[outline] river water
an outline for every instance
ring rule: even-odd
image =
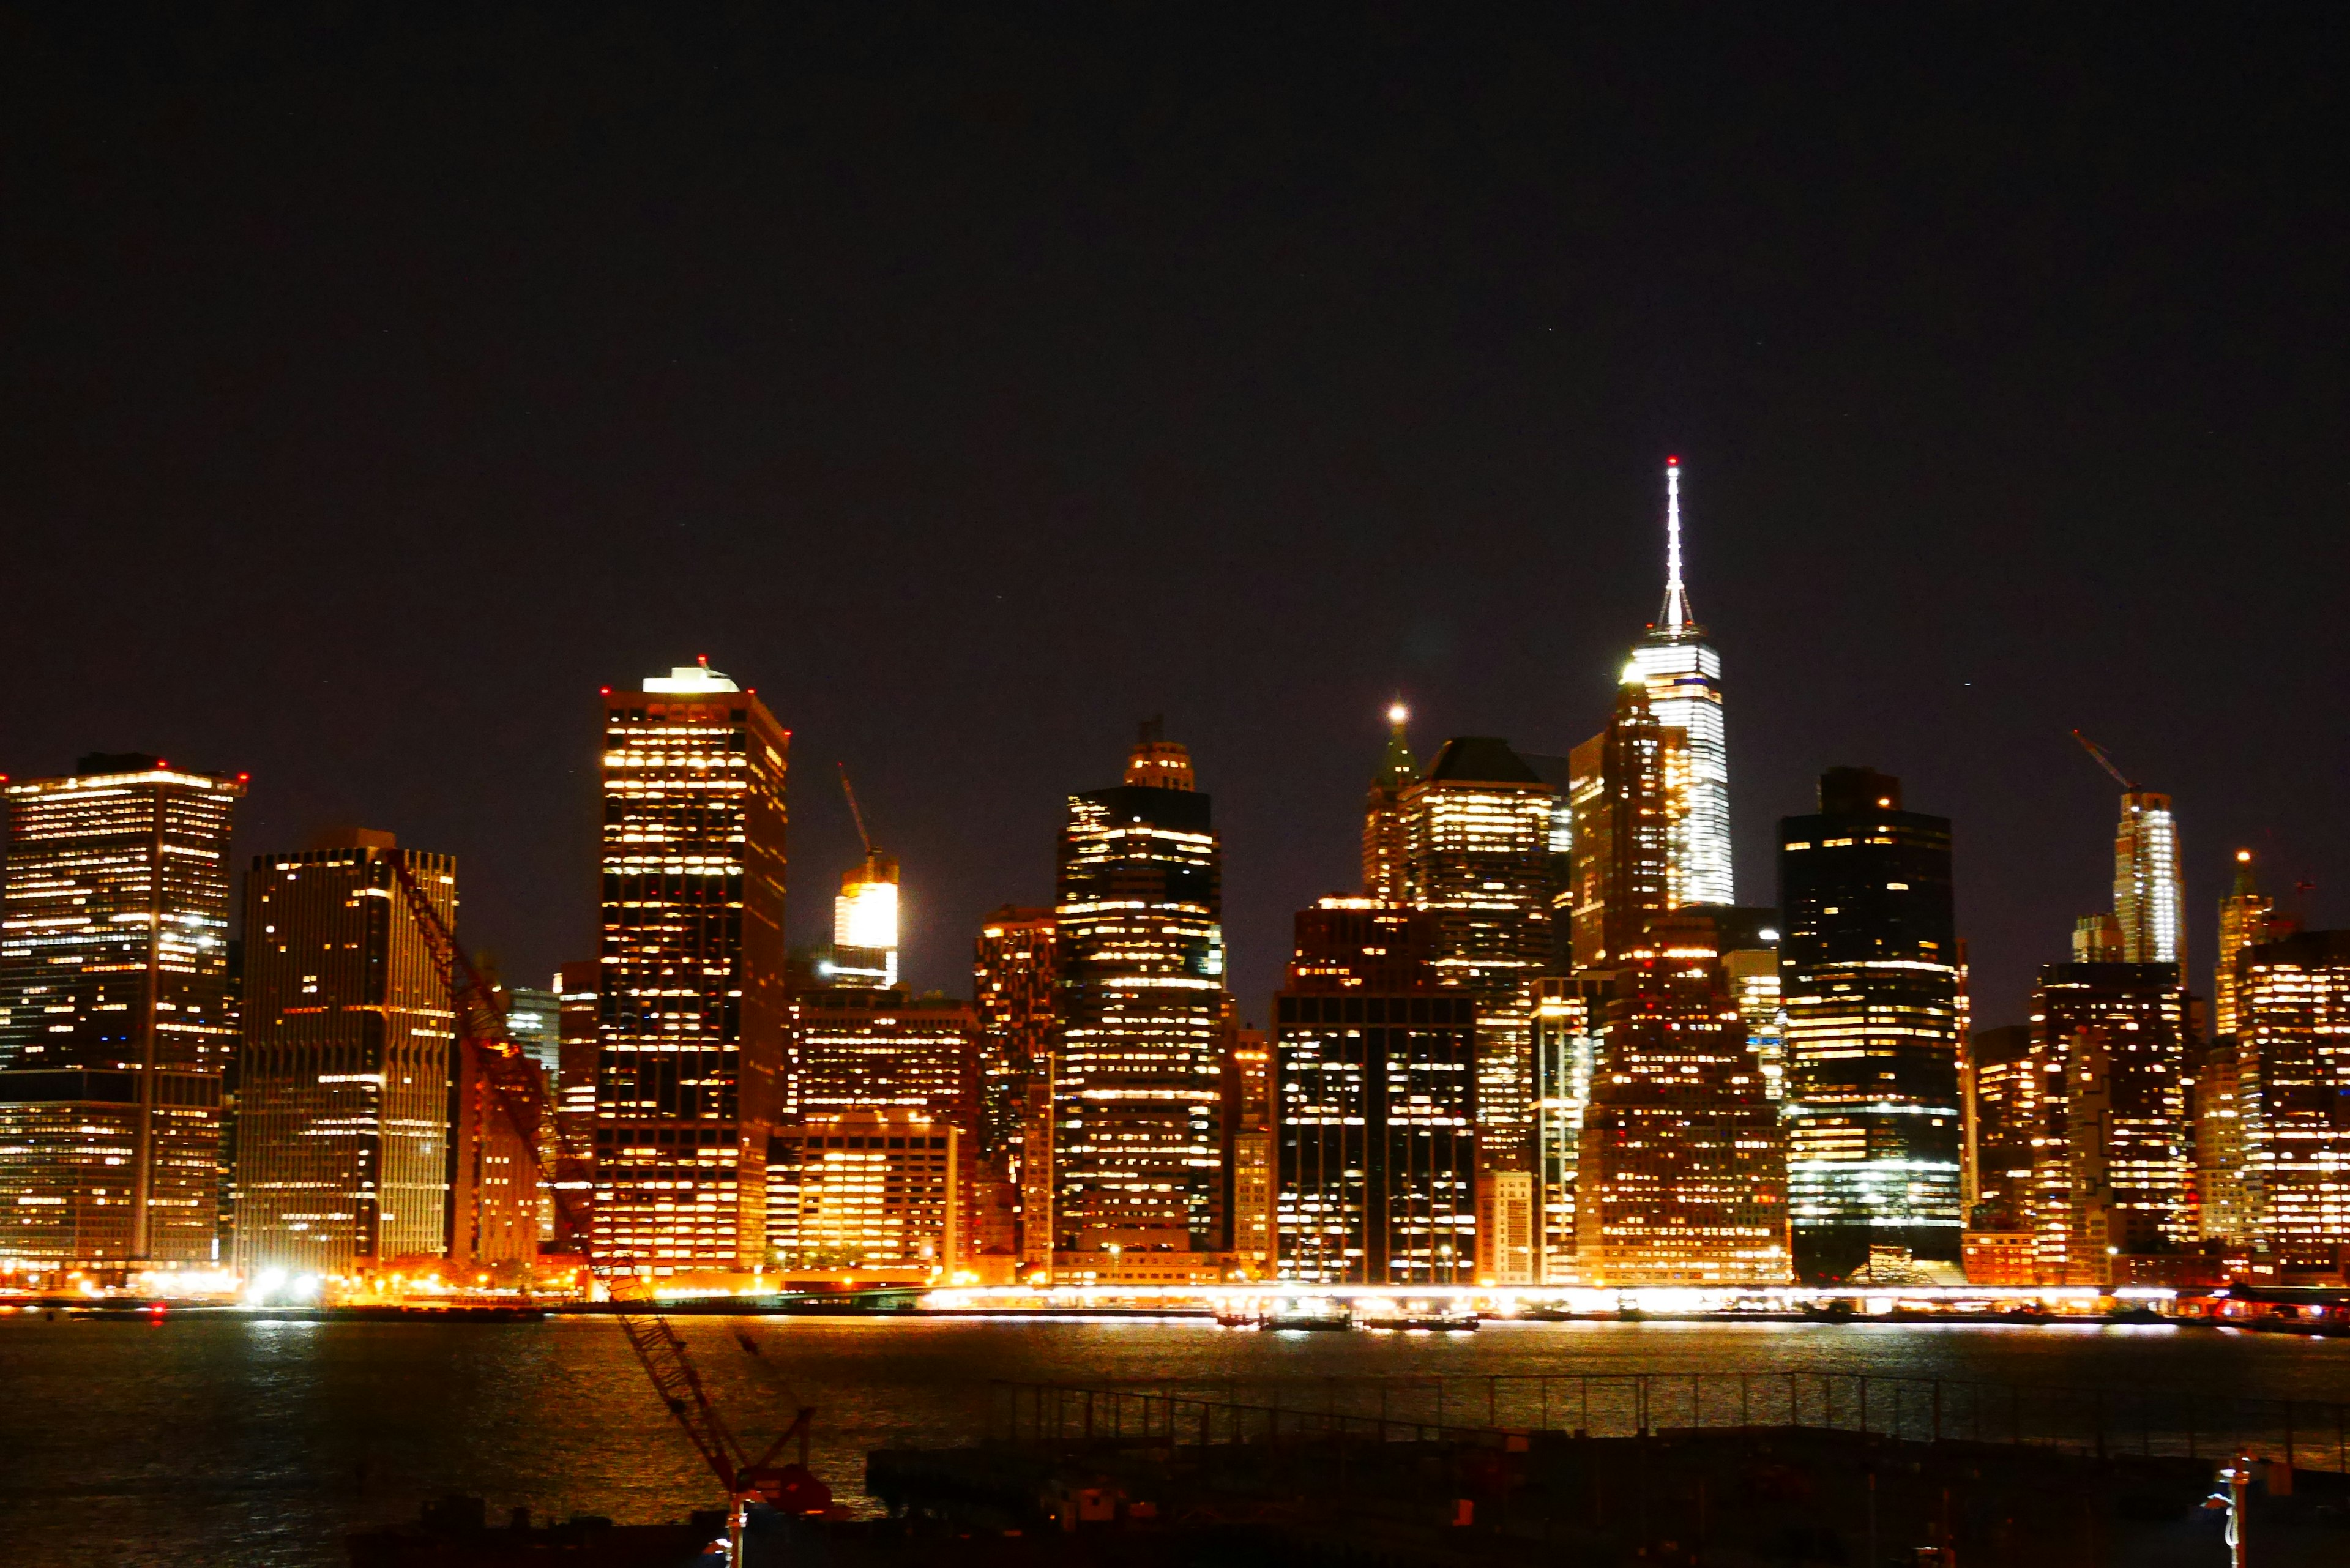
[[[522,1324],[286,1323],[179,1314],[158,1324],[22,1314],[0,1318],[0,1561],[12,1564],[340,1564],[345,1531],[411,1519],[421,1501],[454,1490],[484,1495],[495,1513],[524,1504],[540,1517],[592,1511],[626,1522],[670,1519],[715,1501],[712,1480],[649,1389],[616,1324],[594,1317]],[[1195,1322],[692,1318],[680,1324],[726,1417],[745,1435],[772,1436],[799,1403],[817,1407],[816,1466],[846,1501],[860,1503],[863,1453],[877,1446],[957,1441],[977,1433],[989,1380],[1180,1379],[1224,1383],[1252,1398],[1274,1382],[1304,1390],[1333,1378],[1383,1375],[1397,1380],[1618,1371],[1767,1372],[1801,1368],[2037,1385],[2170,1388],[2207,1395],[2350,1401],[2350,1343],[2163,1326],[1602,1323],[1492,1324],[1468,1336],[1233,1334]]]

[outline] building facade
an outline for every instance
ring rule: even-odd
[[[2114,908],[2121,936],[2121,961],[2133,964],[2163,963],[2176,965],[2181,977],[2187,973],[2183,867],[2170,796],[2159,792],[2131,790],[2123,793],[2116,838]]]
[[[558,1054],[555,1105],[556,1159],[551,1180],[560,1215],[571,1217],[559,1221],[557,1240],[573,1249],[585,1245],[588,1238],[562,1233],[561,1228],[591,1213],[594,1197],[596,1110],[599,1039],[600,965],[592,960],[563,963],[553,979],[557,1002]]]
[[[800,1115],[868,1109],[919,1110],[934,1119],[955,1122],[969,1133],[976,1123],[979,1100],[979,1023],[971,1005],[941,996],[913,997],[902,989],[875,989],[856,985],[801,992],[794,996],[790,1105]]]
[[[1641,946],[1648,920],[1675,907],[1673,825],[1686,815],[1678,798],[1686,774],[1686,733],[1659,722],[1643,683],[1628,680],[1618,687],[1616,711],[1607,729],[1575,748],[1571,756],[1570,807],[1572,815],[1571,956],[1575,971],[1611,969]]]
[[[1785,1147],[1721,959],[1724,938],[1710,912],[1691,909],[1655,918],[1643,946],[1625,954],[1609,984],[1590,1097],[1584,1113],[1577,1187],[1577,1269],[1583,1284],[1598,1286],[1781,1283],[1789,1278]]]
[[[1445,1284],[1471,1282],[1475,1278],[1478,1008],[1473,995],[1441,984],[1431,961],[1439,932],[1438,918],[1363,898],[1329,898],[1298,914],[1288,983],[1274,1002],[1275,1207],[1280,1278],[1322,1283]]]
[[[322,836],[310,851],[256,857],[246,877],[238,1178],[242,1215],[234,1252],[238,1270],[338,1274],[402,1256],[442,1255],[448,1248],[454,1031],[449,997],[389,861],[399,855],[443,923],[454,927],[458,894],[453,857],[398,849],[392,834],[358,830]]]
[[[788,1020],[784,929],[788,734],[756,697],[703,662],[604,696],[602,907],[595,1143],[594,1254],[599,1270],[657,1276],[754,1269],[766,1254],[764,1173],[769,1137],[783,1108]]]
[[[2306,931],[2245,949],[2238,956],[2239,1047],[2248,1205],[2254,1236],[2294,1266],[2339,1271],[2350,1236],[2350,930]]]
[[[810,1114],[772,1132],[766,1158],[772,1254],[778,1268],[799,1272],[842,1270],[910,1273],[922,1278],[951,1272],[968,1252],[972,1151],[966,1135],[951,1122],[914,1110],[869,1108]]]
[[[829,986],[889,989],[898,986],[899,953],[899,866],[894,857],[870,849],[858,866],[843,874],[835,902],[832,948],[823,973]]]
[[[2220,904],[2218,924],[2218,950],[2214,964],[2211,1025],[2214,1036],[2233,1036],[2238,1029],[2237,981],[2238,955],[2249,947],[2291,935],[2290,923],[2277,920],[2272,900],[2259,891],[2251,850],[2237,850],[2231,891]]]
[[[209,1264],[217,1255],[223,1069],[237,1038],[230,1008],[228,839],[245,779],[182,769],[139,753],[85,756],[72,776],[7,784],[9,837],[0,917],[0,1265],[117,1278],[133,1268]]]
[[[981,1028],[981,1140],[985,1157],[1003,1162],[1016,1195],[1016,1250],[1022,1270],[1050,1272],[1053,1252],[1054,1139],[1053,1092],[1060,981],[1057,915],[1053,908],[1025,908],[1006,904],[990,914],[983,925],[974,950],[974,1004]]]
[[[1491,1168],[1526,1168],[1533,1150],[1533,1019],[1542,978],[1556,970],[1559,947],[1555,907],[1565,876],[1565,812],[1558,790],[1502,739],[1467,736],[1448,741],[1422,778],[1403,794],[1408,905],[1430,917],[1430,963],[1438,983],[1472,997],[1479,1013],[1477,1109],[1481,1159]]]
[[[1626,676],[1639,682],[1659,724],[1685,737],[1668,798],[1672,810],[1667,830],[1670,844],[1667,907],[1734,904],[1726,741],[1720,656],[1694,619],[1683,581],[1678,459],[1667,470],[1668,584],[1660,615],[1632,651]]]
[[[1961,1189],[1964,1114],[1959,1091],[1963,1030],[1951,886],[1950,820],[1903,809],[1899,780],[1862,768],[1835,768],[1822,775],[1816,814],[1781,820],[1779,864],[1783,918],[1779,951],[1785,1023],[1789,1194],[1797,1272],[1809,1282],[1845,1280],[1885,1255],[1874,1249],[1902,1249],[1919,1264],[1959,1270],[1965,1206]]]
[[[1226,1244],[1222,1161],[1222,1064],[1219,1046],[1224,982],[1220,852],[1209,795],[1197,790],[1188,753],[1147,723],[1119,786],[1071,796],[1060,846],[1057,929],[1061,1010],[1053,1094],[1055,1189],[1052,1221],[1056,1254],[1222,1253]]]
[[[2178,968],[2171,964],[2071,963],[2044,966],[2033,999],[2030,1122],[2033,1150],[2031,1216],[2037,1268],[2043,1283],[2107,1283],[2112,1255],[2192,1240],[2193,1217],[2188,1202],[2190,1158],[2185,1111],[2188,1024]],[[2097,1096],[2076,1107],[2076,1095]]]

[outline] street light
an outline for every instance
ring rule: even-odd
[[[1114,1287],[1118,1284],[1119,1276],[1119,1262],[1122,1247],[1120,1243],[1112,1242],[1106,1245],[1110,1257],[1110,1283]]]

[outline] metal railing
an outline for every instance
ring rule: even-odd
[[[1327,1438],[1498,1443],[1534,1434],[1623,1438],[1678,1431],[1814,1429],[1855,1432],[1890,1441],[2038,1447],[2096,1457],[2282,1459],[2300,1469],[2350,1473],[2350,1407],[2339,1402],[2263,1398],[2154,1389],[2080,1387],[1804,1369],[1770,1372],[1653,1371],[1468,1376],[1057,1383],[998,1381],[989,1386],[988,1436],[1018,1442],[1169,1447]]]

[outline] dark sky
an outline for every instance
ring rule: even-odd
[[[572,6],[473,21],[348,9],[0,14],[0,769],[37,776],[91,749],[139,749],[255,775],[239,852],[295,847],[319,824],[357,819],[462,857],[465,934],[525,977],[592,950],[597,691],[701,655],[756,687],[795,733],[794,930],[817,938],[854,842],[831,766],[848,762],[879,836],[906,864],[911,978],[963,992],[974,922],[995,902],[1047,900],[1063,795],[1114,782],[1137,718],[1162,711],[1217,798],[1237,991],[1261,1018],[1296,906],[1355,880],[1358,804],[1393,693],[1412,702],[1422,754],[1453,732],[1560,753],[1603,723],[1616,669],[1659,598],[1661,460],[1684,457],[1694,602],[1725,655],[1741,897],[1773,898],[1772,830],[1835,763],[1901,774],[1913,808],[1951,815],[1979,1021],[2020,1018],[2033,964],[2063,955],[2073,916],[2108,904],[2114,791],[2067,737],[2076,724],[2179,802],[2201,990],[2229,851],[2251,844],[2319,924],[2344,919],[2346,238],[2341,14],[2254,7],[2103,9],[2054,34],[2043,10],[1655,9],[1534,33],[1425,12],[1418,21],[1114,5],[1015,28],[945,12],[673,22]]]

